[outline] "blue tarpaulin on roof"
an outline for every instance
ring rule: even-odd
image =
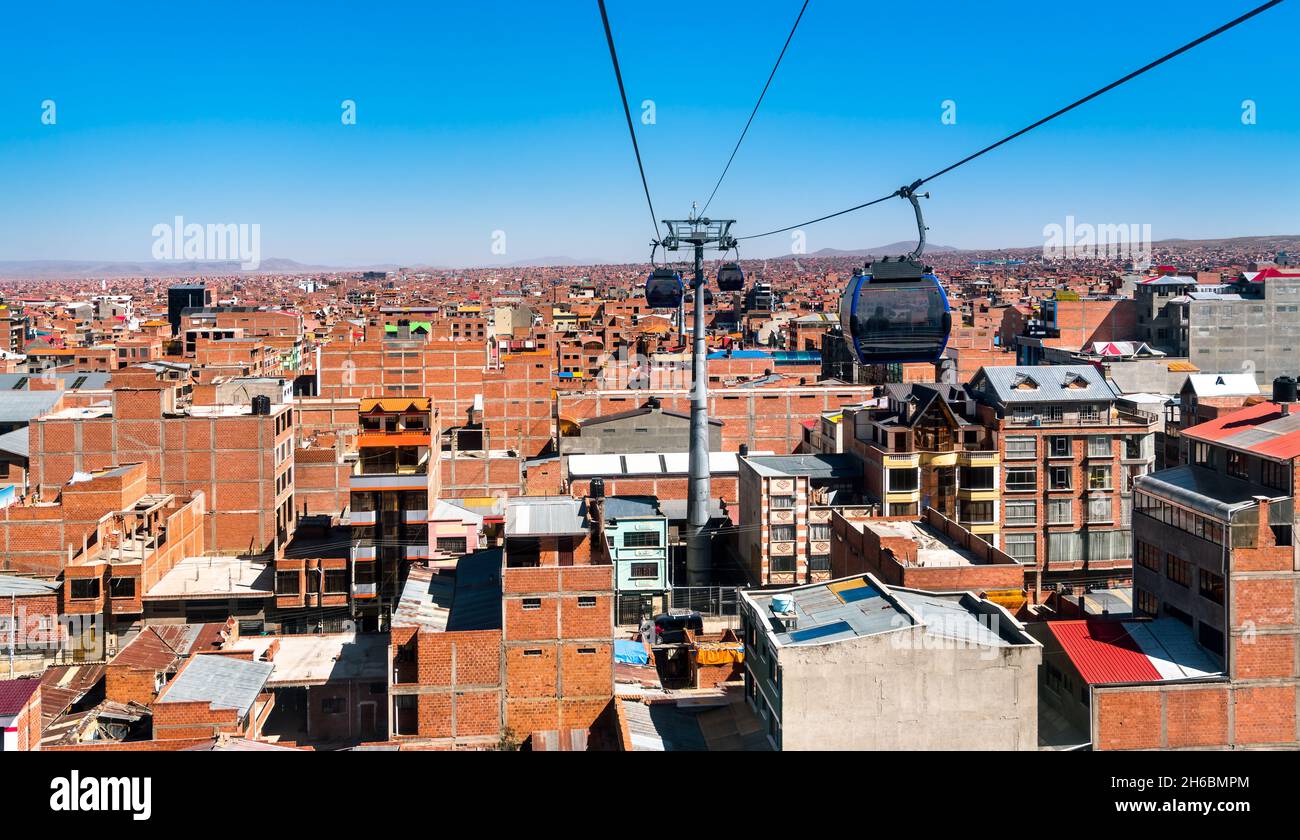
[[[649,655],[642,642],[627,640],[614,640],[614,662],[633,665],[649,665]]]

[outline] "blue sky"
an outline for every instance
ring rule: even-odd
[[[260,223],[262,256],[341,265],[380,263],[472,265],[563,255],[586,259],[644,259],[651,231],[594,0],[484,3],[10,3],[0,40],[0,259],[149,259],[154,225],[182,214],[189,223]],[[1076,4],[814,0],[710,213],[738,218],[737,234],[760,232],[858,203],[944,166],[1245,11],[1253,2],[1095,1]],[[963,247],[1036,245],[1052,222],[1151,223],[1154,238],[1300,233],[1300,98],[1291,46],[1300,30],[1300,2],[1283,5],[928,186],[930,241]],[[637,127],[659,216],[682,216],[707,197],[799,8],[798,0],[717,0],[704,20],[671,19],[663,3],[608,0],[632,107],[654,99],[658,122]],[[808,249],[877,246],[914,235],[908,207],[900,200],[806,229]],[[788,252],[785,235],[747,244],[743,256]],[[357,125],[340,124],[340,101],[357,102]],[[56,101],[57,125],[41,124],[41,102]],[[1242,125],[1244,99],[1257,103],[1258,124]],[[955,100],[957,124],[941,124],[942,101]],[[506,232],[506,255],[490,252],[495,230]]]

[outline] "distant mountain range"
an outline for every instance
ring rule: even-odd
[[[337,266],[304,263],[284,258],[268,258],[261,261],[257,271],[243,271],[237,261],[153,261],[54,260],[0,261],[0,279],[87,279],[131,277],[184,277],[244,274],[315,274],[372,271],[447,271],[447,266],[384,264]],[[1300,235],[1270,235],[1196,240],[1184,239],[1164,239],[1152,243],[1157,249],[1237,249],[1264,253],[1281,250],[1300,251]],[[842,249],[826,248],[804,255],[785,255],[776,259],[894,256],[908,254],[915,246],[915,240],[906,240],[867,249]],[[549,256],[478,267],[503,269],[602,265],[608,261],[578,259],[565,256]],[[926,244],[926,254],[952,253],[1017,255],[1041,252],[1041,245],[1018,248],[958,248],[946,245]]]
[[[887,256],[904,255],[909,253],[916,248],[916,240],[897,242],[868,249],[860,249],[846,250],[830,248],[826,248],[800,256],[819,257],[844,257]],[[929,253],[942,252],[953,252],[961,250],[951,246],[939,245],[927,243],[925,251]]]

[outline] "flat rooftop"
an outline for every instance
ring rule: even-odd
[[[320,685],[333,681],[354,680],[381,682],[386,680],[388,641],[387,634],[334,633],[324,634],[245,636],[226,646],[226,650],[251,651],[255,661],[260,661],[272,644],[278,641],[279,645],[271,662],[273,668],[266,682],[267,687],[290,687]]]
[[[929,637],[957,640],[969,645],[1004,647],[1038,644],[1016,621],[995,605],[968,592],[936,593],[887,586],[869,574],[781,590],[741,593],[766,620],[774,642],[782,647],[826,644],[918,627]],[[771,603],[775,595],[790,595],[797,620],[794,628],[787,630],[784,621],[772,614]]]
[[[941,532],[925,523],[917,521],[856,521],[848,520],[850,525],[871,531],[882,538],[907,539],[913,541],[917,547],[915,567],[931,568],[968,566],[980,564],[979,560],[971,553],[951,540]]]
[[[209,556],[184,558],[143,595],[143,600],[169,600],[215,598],[262,598],[273,597],[274,571],[268,562],[238,557]]]

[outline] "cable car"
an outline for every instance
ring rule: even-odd
[[[937,362],[943,355],[951,328],[951,314],[947,296],[937,277],[915,260],[901,259],[893,262],[887,260],[871,263],[865,272],[855,272],[841,300],[841,326],[861,364],[885,364],[909,362]]]
[[[653,309],[660,309],[677,308],[682,302],[684,290],[684,285],[680,273],[670,268],[655,268],[647,280],[645,291],[648,306]]]
[[[938,362],[943,356],[951,329],[951,310],[945,290],[939,280],[920,260],[925,244],[925,227],[914,186],[900,189],[899,194],[912,202],[918,227],[919,241],[917,248],[910,254],[892,261],[887,258],[870,263],[852,277],[842,296],[840,308],[841,327],[860,364],[887,364],[911,362]]]
[[[717,277],[717,286],[720,291],[727,292],[743,291],[745,284],[744,274],[739,264],[732,262],[727,262],[720,267]]]

